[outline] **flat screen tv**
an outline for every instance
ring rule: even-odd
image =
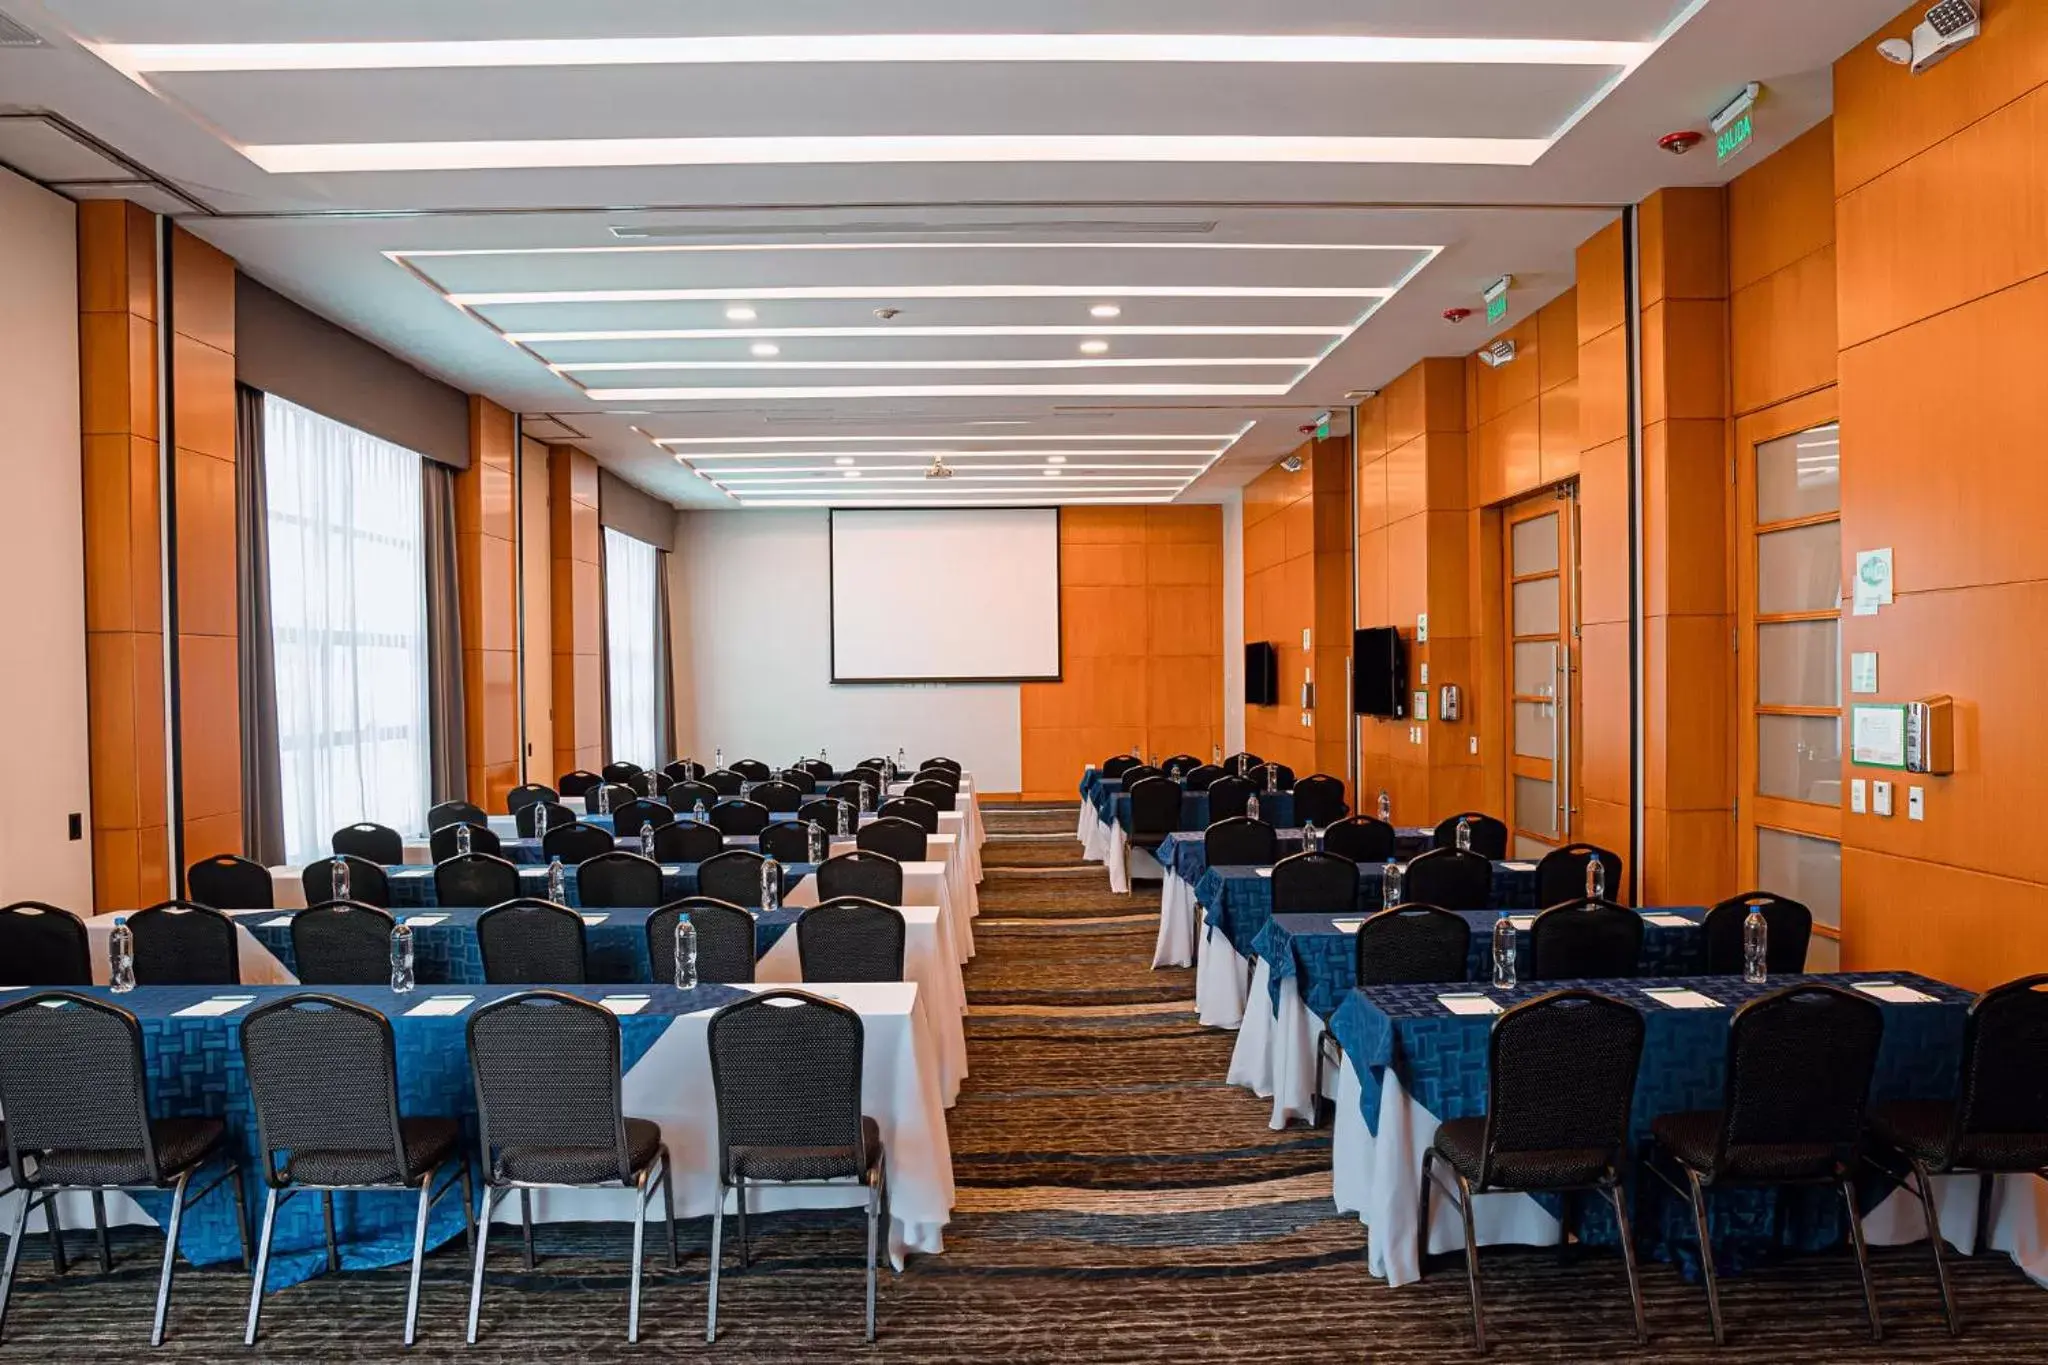
[[[1408,683],[1404,643],[1397,628],[1383,627],[1356,630],[1354,635],[1353,684],[1353,709],[1356,714],[1390,719],[1406,716]]]
[[[1279,700],[1278,654],[1274,645],[1267,642],[1253,642],[1245,646],[1245,702],[1249,705],[1267,706],[1276,705]]]

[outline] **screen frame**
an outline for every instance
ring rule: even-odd
[[[982,505],[971,508],[896,506],[828,508],[828,536],[827,559],[828,581],[828,652],[831,686],[1012,685],[1027,683],[1059,683],[1064,681],[1064,563],[1063,508],[1057,505],[1050,507],[1027,505]],[[1051,511],[1054,517],[1055,587],[1056,668],[1054,673],[1006,676],[933,677],[928,676],[843,678],[838,674],[836,627],[836,515],[841,510],[852,512],[876,512],[933,514],[964,511]]]

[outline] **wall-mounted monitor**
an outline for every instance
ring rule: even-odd
[[[1407,709],[1408,680],[1405,645],[1398,630],[1391,627],[1359,629],[1354,634],[1353,685],[1353,709],[1356,714],[1388,719],[1405,718]]]
[[[1277,705],[1279,700],[1278,651],[1273,644],[1266,642],[1253,642],[1245,646],[1245,678],[1244,683],[1245,701],[1247,705],[1268,706]]]

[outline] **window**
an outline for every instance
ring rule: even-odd
[[[284,831],[288,857],[295,864],[327,854],[334,829],[367,819],[413,834],[424,828],[430,780],[421,456],[270,395],[264,402],[271,603]]]
[[[656,548],[609,527],[604,532],[607,668],[611,759],[653,768],[663,761],[659,746],[656,616]]]

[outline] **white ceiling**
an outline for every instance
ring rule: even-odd
[[[1895,0],[1791,6],[1756,0],[1268,0],[1078,0],[896,0],[793,0],[745,9],[632,0],[353,0],[348,4],[251,0],[0,0],[49,47],[0,51],[0,101],[61,116],[117,155],[113,163],[29,123],[0,121],[0,159],[83,198],[108,195],[143,167],[210,212],[180,215],[260,279],[453,383],[530,415],[554,414],[610,467],[679,505],[1205,499],[1242,484],[1299,441],[1301,425],[1428,355],[1470,352],[1485,336],[1439,316],[1510,272],[1515,319],[1569,287],[1575,244],[1659,185],[1722,181],[1826,114],[1830,61],[1891,15]],[[1766,83],[1756,147],[1723,169],[1708,148],[1679,161],[1655,149],[1658,134],[1704,121],[1749,79]],[[1461,50],[1459,61],[1426,61],[1380,39],[1516,39],[1640,45],[1631,51]],[[449,43],[392,70],[398,50],[336,55],[293,44]],[[923,477],[936,453],[955,476]]]

